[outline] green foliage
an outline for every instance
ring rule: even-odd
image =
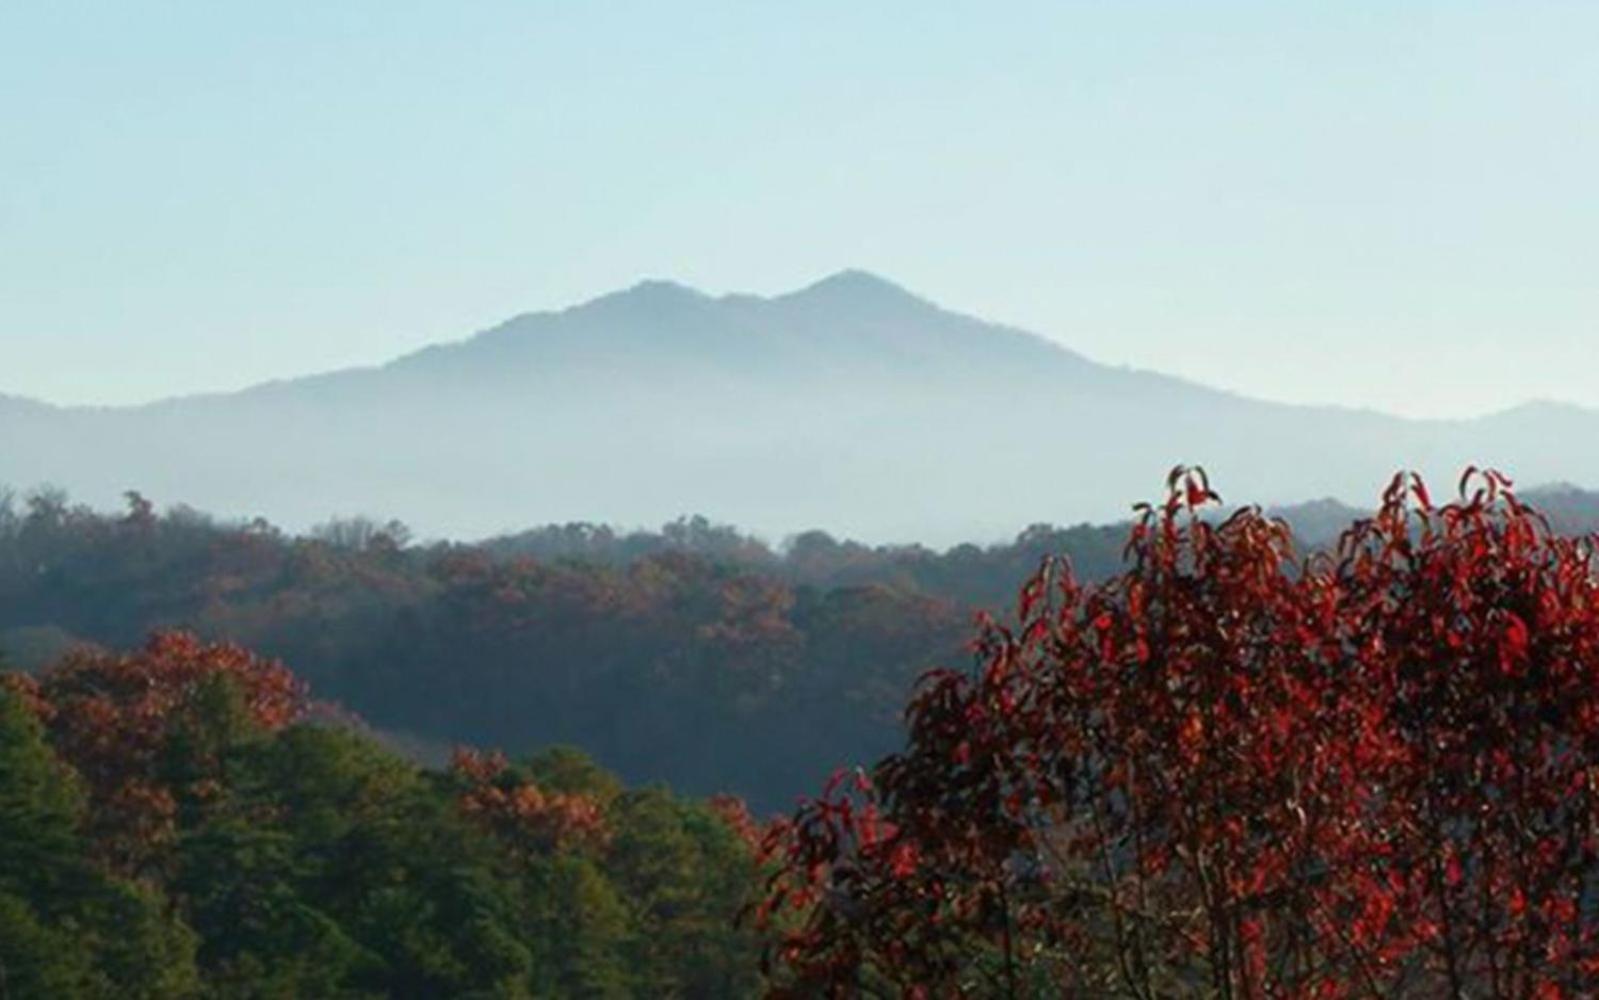
[[[179,850],[181,867],[170,888],[183,900],[190,924],[206,931],[200,955],[202,968],[219,996],[337,996],[365,956],[342,928],[301,891],[300,864],[292,837],[279,829],[234,821],[211,822],[187,837]]]
[[[198,991],[193,934],[170,918],[161,896],[144,887],[108,876],[90,861],[90,846],[79,834],[85,804],[80,782],[46,745],[43,730],[18,695],[0,685],[0,846],[0,970],[1,996],[124,997],[185,997]]]
[[[74,829],[83,807],[82,793],[70,770],[60,764],[44,741],[41,725],[26,709],[20,697],[0,687],[0,843],[6,846],[0,853],[0,885],[42,893],[60,888],[62,859],[74,858],[80,851]]]
[[[629,963],[642,996],[730,996],[755,990],[754,967],[740,963],[738,957],[752,952],[752,940],[727,917],[749,902],[749,851],[727,824],[702,804],[678,800],[661,790],[629,792],[617,800],[611,812],[616,834],[607,857],[608,869],[630,906],[636,931],[629,944]]]
[[[536,867],[529,880],[538,897],[530,902],[530,915],[540,931],[541,947],[538,952],[543,972],[536,977],[536,994],[543,996],[611,998],[631,996],[625,950],[629,935],[629,916],[624,901],[596,864],[588,858],[565,856]]]
[[[152,789],[172,795],[174,832],[151,851],[139,883],[107,875],[85,821],[96,793],[55,750],[85,752],[83,734],[43,728],[35,715],[52,712],[49,677],[36,689],[14,674],[0,688],[0,903],[0,997],[340,998],[738,996],[757,992],[755,948],[733,921],[756,887],[753,863],[745,844],[710,808],[656,790],[632,791],[575,749],[552,748],[507,772],[511,787],[541,788],[539,801],[597,803],[600,831],[571,844],[513,837],[465,809],[460,778],[421,769],[353,729],[301,724],[271,729],[247,712],[240,683],[221,673],[203,677],[160,718]]]
[[[71,996],[83,992],[92,975],[89,965],[70,934],[63,929],[46,926],[29,902],[0,891],[0,997],[36,997]]]
[[[196,996],[204,992],[195,957],[200,935],[173,917],[168,899],[154,887],[106,878],[97,887],[97,891],[83,901],[82,915],[74,930],[75,945],[96,956],[100,972],[86,996],[159,1000]]]
[[[606,771],[576,747],[562,745],[545,749],[530,757],[525,769],[533,782],[547,791],[585,795],[605,804],[613,802],[623,791],[622,783],[613,775]]]

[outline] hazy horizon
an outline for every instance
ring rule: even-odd
[[[1110,366],[1014,328],[951,311],[890,282],[854,270],[779,297],[701,295],[677,285],[651,282],[565,310],[522,314],[472,337],[414,353],[390,364],[132,409],[0,406],[0,480],[22,487],[52,482],[101,507],[134,488],[162,503],[182,502],[226,516],[256,516],[300,528],[341,512],[399,516],[430,537],[477,537],[540,523],[591,522],[640,527],[694,512],[774,539],[814,528],[869,541],[945,544],[1010,537],[1027,524],[1116,521],[1138,499],[1152,497],[1172,464],[1203,464],[1233,502],[1290,503],[1326,497],[1365,504],[1398,468],[1415,469],[1447,485],[1469,464],[1504,469],[1526,486],[1561,480],[1593,488],[1599,410],[1528,406],[1472,421],[1404,420],[1369,411],[1276,405],[1149,371]]]
[[[557,314],[654,285],[677,287],[712,300],[775,299],[793,295],[843,276],[860,275],[889,285],[944,311],[1016,329],[1082,355],[1068,344],[1035,330],[1025,329],[997,318],[980,316],[905,287],[890,276],[855,267],[844,267],[789,288],[763,294],[742,290],[708,291],[671,276],[648,276],[628,285],[578,301],[526,309],[455,336],[417,346],[394,355],[340,367],[286,373],[236,385],[200,386],[167,395],[122,401],[54,399],[0,388],[0,396],[37,402],[65,409],[122,409],[210,396],[224,396],[284,383],[349,372],[383,368],[429,350],[462,345],[507,324],[532,316]],[[1459,414],[1416,414],[1387,410],[1375,405],[1349,404],[1334,400],[1293,401],[1231,389],[1155,367],[1115,363],[1084,354],[1089,361],[1130,371],[1170,376],[1249,399],[1313,407],[1327,407],[1416,420],[1450,420],[1492,416],[1524,407],[1551,404],[1595,408],[1544,396],[1533,396],[1481,411]]]
[[[560,308],[655,276],[717,293],[787,291],[845,266],[878,272],[953,309],[1029,329],[1104,363],[1161,371],[1260,399],[1349,406],[1417,416],[1476,416],[1537,398],[1599,406],[1587,368],[1599,294],[1585,271],[1596,244],[1599,66],[1589,56],[1599,8],[1577,4],[1343,6],[1313,10],[1252,3],[1181,5],[820,5],[798,19],[727,3],[576,8],[491,2],[466,10],[361,4],[253,10],[177,3],[159,17],[107,4],[8,5],[0,14],[0,156],[0,392],[64,403],[125,404],[379,362],[534,310]]]

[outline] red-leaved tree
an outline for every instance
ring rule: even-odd
[[[55,750],[85,779],[89,793],[91,830],[105,859],[116,869],[136,873],[157,857],[173,836],[180,800],[201,801],[216,793],[219,764],[213,744],[224,735],[213,731],[226,726],[272,731],[295,721],[306,709],[305,687],[284,665],[229,643],[206,643],[188,632],[156,632],[141,649],[124,655],[89,649],[75,650],[35,679],[13,675],[29,704],[45,723]]]
[[[1599,980],[1599,842],[1593,806],[1599,778],[1599,594],[1589,542],[1556,537],[1495,472],[1467,472],[1458,501],[1436,508],[1417,477],[1396,477],[1375,516],[1351,527],[1335,551],[1300,557],[1285,526],[1248,507],[1221,521],[1203,472],[1176,469],[1163,504],[1143,507],[1129,537],[1124,573],[1099,586],[1080,586],[1067,565],[1049,561],[1022,589],[1015,624],[980,623],[975,670],[929,673],[907,708],[908,747],[867,772],[842,776],[765,839],[775,873],[756,919],[768,937],[767,962],[779,995],[1242,997],[1572,997],[1592,995]]]

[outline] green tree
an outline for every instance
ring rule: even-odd
[[[229,826],[216,832],[225,848],[261,859],[266,882],[247,897],[275,899],[274,923],[256,927],[252,955],[274,956],[296,995],[340,996],[362,991],[389,997],[525,996],[531,959],[519,935],[515,888],[493,870],[494,856],[480,836],[458,819],[440,784],[426,780],[418,769],[358,732],[305,725],[284,729],[267,742],[243,748],[233,775]],[[192,891],[201,895],[232,876],[200,872]],[[325,958],[314,968],[299,966],[297,956],[320,949]],[[248,818],[256,824],[248,833],[241,827]]]
[[[558,855],[536,866],[525,886],[538,935],[535,954],[539,960],[535,991],[538,995],[567,998],[617,998],[634,996],[624,950],[629,936],[629,915],[625,904],[599,867],[589,857]]]
[[[748,900],[754,881],[754,866],[748,850],[729,826],[707,806],[678,799],[656,788],[622,794],[611,810],[614,838],[607,855],[607,871],[630,909],[632,932],[628,943],[629,963],[640,994],[654,996],[733,996],[753,994],[757,987],[753,944],[748,934],[735,927],[733,918]]]
[[[45,743],[41,726],[15,693],[0,685],[0,845],[0,997],[184,997],[197,993],[193,934],[166,916],[164,903],[154,892],[106,876],[88,861],[87,846],[79,834],[84,805],[80,784]]]

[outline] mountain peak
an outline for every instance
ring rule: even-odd
[[[931,304],[888,279],[862,269],[844,269],[793,291],[774,296],[770,301],[785,302],[815,302],[846,308],[916,305],[926,307]],[[715,297],[691,286],[669,279],[647,278],[624,289],[600,296],[577,307],[629,305],[647,308],[678,305],[702,305],[718,301]],[[759,295],[731,294],[721,297],[721,301],[761,301]]]
[[[697,315],[716,300],[699,290],[675,281],[653,278],[640,281],[625,289],[605,294],[570,308],[565,312],[614,317],[644,323],[663,317]]]
[[[646,278],[637,282],[621,294],[686,296],[702,298],[704,293],[680,282],[668,279]]]
[[[625,301],[652,304],[699,302],[708,301],[710,297],[697,289],[673,280],[650,278],[642,280],[627,288],[598,298],[594,302]]]
[[[843,270],[777,298],[771,301],[837,312],[849,312],[856,315],[892,315],[909,310],[935,310],[934,304],[867,270]]]
[[[839,296],[891,296],[902,299],[915,299],[915,296],[890,280],[857,267],[847,267],[791,294],[835,294]]]

